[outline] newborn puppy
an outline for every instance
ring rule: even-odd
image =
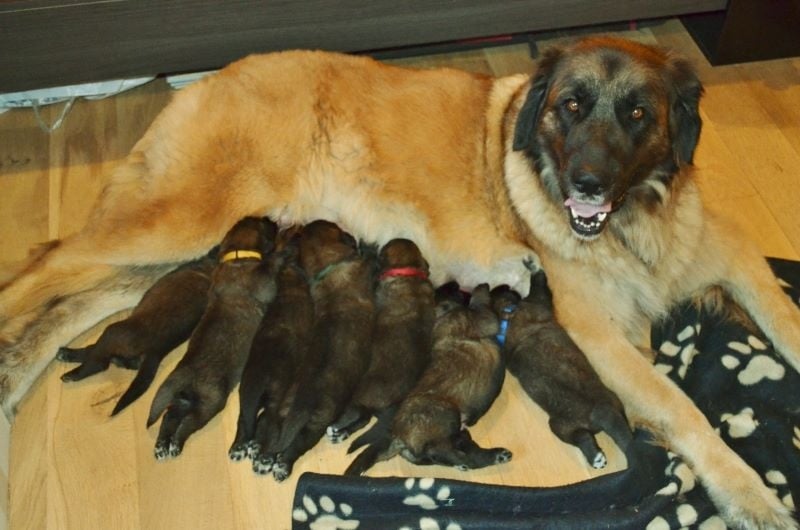
[[[77,362],[82,364],[61,376],[62,381],[77,381],[107,369],[111,363],[127,368],[141,367],[133,383],[114,409],[113,415],[135,400],[147,389],[162,359],[171,351],[188,339],[205,309],[211,272],[214,266],[216,249],[207,256],[183,265],[159,279],[143,296],[141,300],[126,319],[109,325],[94,344],[81,348],[60,347],[56,359],[67,362]]]
[[[430,360],[435,301],[433,288],[428,278],[428,266],[415,243],[406,239],[394,239],[385,244],[378,257],[379,274],[375,291],[375,325],[372,344],[370,365],[358,386],[350,403],[338,420],[328,427],[327,435],[334,442],[345,440],[349,435],[367,424],[373,415],[400,402],[411,390]]]
[[[623,406],[617,396],[605,387],[582,352],[556,320],[553,312],[552,295],[544,272],[540,270],[532,275],[530,293],[522,301],[519,294],[505,286],[496,287],[492,292],[493,309],[502,320],[498,340],[504,344],[504,353],[509,371],[517,378],[527,394],[549,414],[549,424],[552,431],[563,441],[578,447],[594,468],[603,468],[607,462],[606,456],[597,444],[593,435],[601,430],[606,431],[624,452],[631,438],[630,428],[625,418]]]
[[[252,343],[248,359],[243,371],[239,391],[240,411],[235,439],[229,451],[231,460],[240,460],[247,456],[253,457],[253,469],[258,473],[267,473],[271,466],[269,462],[262,465],[261,460],[266,459],[274,448],[290,403],[295,394],[304,369],[308,368],[306,357],[314,315],[313,304],[306,275],[298,263],[297,238],[292,238],[281,251],[284,261],[277,278],[277,292],[275,300],[270,305]]]
[[[318,442],[328,426],[340,416],[369,364],[374,312],[372,290],[373,261],[360,256],[354,238],[328,221],[315,221],[303,228],[300,238],[300,263],[311,281],[311,292],[314,303],[315,317],[308,360],[317,369],[309,368],[309,380],[302,381],[283,428],[278,445],[279,450],[272,468],[273,476],[278,481],[284,480],[290,474],[295,461]]]
[[[345,475],[361,475],[377,461],[386,460],[398,454],[415,464],[436,464],[456,467],[463,470],[479,468],[511,460],[511,452],[503,448],[482,449],[474,442],[465,427],[473,425],[489,408],[501,389],[505,370],[495,338],[498,331],[498,321],[490,306],[489,286],[484,283],[475,289],[468,306],[461,305],[462,294],[450,283],[437,290],[436,322],[434,326],[431,362],[412,391],[400,404],[393,418],[390,413],[382,414],[374,427],[352,443],[350,451],[366,444],[370,444],[346,470]]]
[[[187,438],[203,426],[224,407],[229,393],[239,381],[255,333],[262,320],[266,307],[273,299],[276,291],[275,278],[280,259],[267,255],[272,251],[277,228],[268,218],[245,217],[229,230],[220,247],[220,259],[213,272],[207,307],[190,338],[186,354],[158,390],[151,407],[147,425],[151,426],[165,411],[155,446],[155,457],[161,459],[179,455]]]

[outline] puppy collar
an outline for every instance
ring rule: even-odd
[[[509,324],[509,319],[516,309],[516,305],[512,305],[503,309],[504,314],[501,318],[500,323],[500,328],[499,333],[495,335],[496,340],[501,347],[505,345],[506,337],[507,332]]]
[[[428,277],[428,273],[421,269],[413,267],[401,267],[397,268],[386,269],[377,279],[382,280],[394,277],[417,277],[427,281]]]
[[[259,252],[251,250],[234,250],[224,254],[220,259],[220,263],[243,259],[256,259],[261,260],[263,255]]]
[[[322,269],[314,276],[312,280],[312,284],[316,284],[322,280],[328,275],[336,268],[340,265],[354,261],[354,258],[346,258],[346,259],[336,262],[330,264],[326,266]]]

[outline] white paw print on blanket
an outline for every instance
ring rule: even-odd
[[[780,470],[770,470],[765,473],[765,482],[775,493],[788,508],[794,510],[795,506],[791,491],[788,485],[788,481],[785,475]]]
[[[432,478],[423,478],[419,479],[409,478],[403,483],[410,494],[403,499],[403,504],[414,506],[418,506],[426,510],[433,510],[444,505],[452,505],[453,500],[450,496],[450,490],[448,486],[442,486],[437,489],[434,487],[436,481]]]
[[[676,339],[681,343],[686,344],[676,344],[670,341],[665,341],[659,348],[659,352],[667,357],[680,359],[680,365],[678,368],[678,375],[681,379],[685,378],[688,369],[698,352],[695,346],[695,341],[690,339],[699,335],[701,328],[701,324],[696,324],[687,326],[676,335]],[[673,365],[659,363],[655,365],[656,369],[665,374],[669,373],[673,369]]]
[[[765,379],[778,381],[785,376],[785,368],[769,355],[761,354],[759,352],[767,350],[767,346],[757,337],[749,335],[746,342],[732,341],[727,344],[728,348],[739,356],[731,353],[721,356],[722,365],[731,370],[739,368],[741,364],[746,362],[746,366],[736,375],[739,383],[746,386],[754,385]]]
[[[444,527],[441,526],[438,521],[432,518],[426,517],[420,518],[418,530],[422,530],[462,530],[460,525],[454,522],[450,522]],[[404,526],[398,530],[417,530],[417,529],[408,526]]]
[[[750,436],[756,429],[759,425],[758,421],[755,417],[753,409],[748,406],[736,414],[726,413],[722,414],[721,418],[722,424],[727,424],[728,434],[731,438],[744,438]]]
[[[317,502],[307,495],[304,495],[302,501],[303,507],[294,509],[292,513],[292,517],[295,521],[302,522],[312,521],[308,524],[311,530],[354,530],[358,528],[360,521],[348,518],[352,515],[353,510],[351,506],[342,502],[337,506],[335,502],[329,497],[325,495],[321,496]]]

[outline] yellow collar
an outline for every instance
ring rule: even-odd
[[[256,251],[250,250],[236,250],[225,253],[220,259],[220,263],[224,263],[226,262],[240,259],[253,258],[260,260],[262,259],[262,254]]]

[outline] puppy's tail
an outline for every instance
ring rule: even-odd
[[[362,475],[377,462],[389,459],[398,454],[401,448],[399,444],[393,442],[391,434],[391,425],[397,410],[397,406],[393,406],[377,414],[377,422],[368,431],[361,435],[352,442],[347,451],[349,454],[366,445],[367,446],[353,461],[344,472],[345,476],[355,476]]]
[[[116,404],[110,416],[115,416],[141,396],[149,387],[154,379],[161,361],[160,355],[148,355],[145,356],[135,377],[128,388]]]

